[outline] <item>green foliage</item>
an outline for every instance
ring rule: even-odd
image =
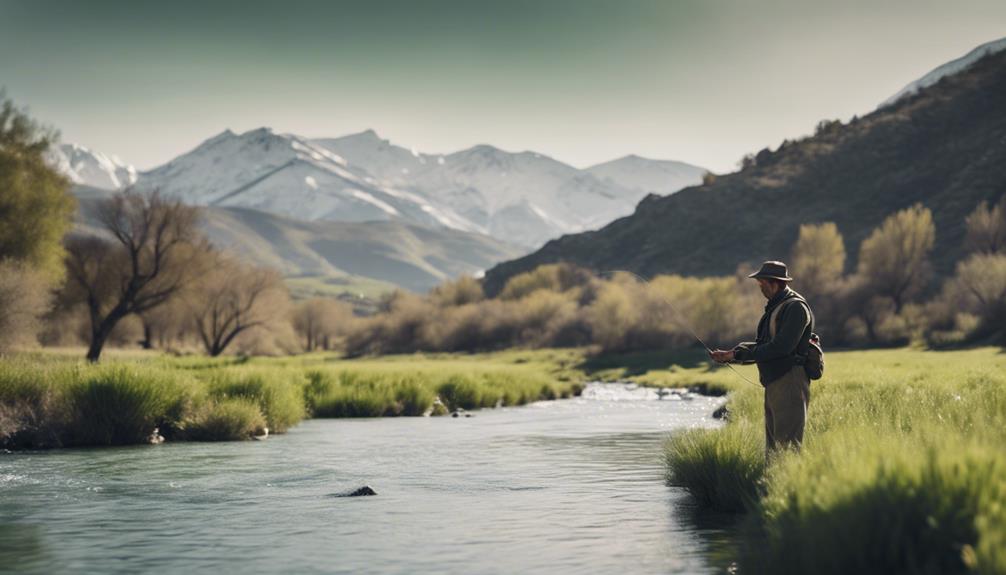
[[[1006,251],[1006,194],[991,208],[986,201],[981,202],[975,210],[967,216],[965,223],[967,232],[965,246],[969,251],[982,254],[1000,254]]]
[[[792,252],[791,265],[793,276],[799,280],[801,292],[808,297],[812,294],[825,294],[838,282],[844,271],[846,253],[842,236],[833,221],[817,225],[811,224],[801,225],[798,238]]]
[[[50,306],[47,282],[43,274],[22,263],[0,260],[0,353],[5,353],[16,346],[33,344],[37,333],[41,326],[41,318]]]
[[[1006,470],[1001,451],[963,441],[958,436],[949,440],[923,437],[912,443],[864,429],[832,435],[803,457],[795,457],[772,471],[768,494],[761,503],[760,515],[766,520],[767,544],[745,560],[747,569],[758,571],[757,566],[772,565],[776,573],[879,573],[906,572],[929,573],[964,573],[980,567],[1005,553],[982,544],[986,534],[1002,537],[1006,516]]]
[[[525,273],[517,275],[510,279],[499,294],[499,298],[505,300],[514,300],[523,298],[539,290],[547,290],[555,292],[563,292],[585,284],[589,280],[589,276],[584,270],[568,264],[547,264]]]
[[[189,439],[199,441],[225,441],[246,439],[264,432],[267,426],[267,422],[256,400],[241,397],[222,399],[208,404],[198,411],[186,425],[185,435]]]
[[[725,430],[716,431],[699,429],[686,431],[671,438],[664,447],[667,464],[667,480],[669,484],[682,487],[702,504],[712,509],[724,511],[742,511],[752,507],[758,500],[758,487],[765,470],[764,442],[759,440],[761,431],[748,424],[728,426]]]
[[[44,154],[55,139],[54,133],[40,126],[0,93],[0,260],[9,259],[27,264],[42,271],[50,279],[61,277],[63,252],[60,241],[69,229],[76,204],[69,192],[69,182],[45,161]]]
[[[128,366],[110,366],[96,369],[81,368],[75,373],[63,373],[64,378],[69,376],[72,380],[63,384],[69,409],[65,443],[71,445],[115,445],[143,443],[157,426],[177,426],[191,399],[191,386],[185,378],[169,372],[147,368],[139,369]]]
[[[878,295],[889,297],[894,301],[897,311],[915,295],[925,288],[930,272],[929,256],[935,244],[935,228],[931,211],[919,204],[898,212],[886,219],[861,245],[859,259],[859,273]]]
[[[243,398],[257,404],[266,418],[270,433],[282,433],[302,420],[306,414],[304,402],[304,376],[297,370],[270,369],[257,367],[241,367],[221,370],[207,374],[209,396],[216,399]]]

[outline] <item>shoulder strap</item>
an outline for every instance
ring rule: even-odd
[[[787,307],[791,302],[795,301],[799,302],[807,308],[809,317],[811,313],[809,307],[803,299],[799,297],[793,297],[782,302],[773,309],[769,321],[769,331],[771,339],[775,337],[777,330],[778,315],[784,307]],[[811,319],[811,326],[813,326],[813,319]]]

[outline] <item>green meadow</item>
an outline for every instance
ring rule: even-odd
[[[233,440],[284,432],[307,417],[362,417],[444,415],[452,411],[525,404],[537,400],[574,396],[582,389],[582,380],[574,366],[582,356],[576,351],[506,352],[482,355],[413,355],[344,361],[331,354],[312,354],[283,358],[234,358],[176,357],[144,352],[112,352],[103,364],[89,364],[81,360],[79,350],[47,351],[0,359],[0,444],[13,449],[84,445],[118,445],[150,442],[155,427],[166,440]]]
[[[996,348],[941,352],[906,349],[828,353],[825,379],[812,383],[808,423],[802,453],[785,453],[764,462],[762,391],[726,370],[689,369],[644,375],[664,384],[702,379],[730,389],[728,424],[717,430],[693,430],[671,438],[666,445],[668,482],[682,486],[707,508],[746,513],[737,552],[740,572],[813,573],[1006,573],[1006,355]],[[754,369],[741,368],[748,377],[755,379]]]

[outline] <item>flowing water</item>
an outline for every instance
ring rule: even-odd
[[[475,412],[473,417],[405,418],[306,421],[287,433],[262,442],[184,443],[101,449],[73,449],[0,455],[0,570],[23,572],[158,573],[227,572],[256,573],[708,573],[716,571],[710,543],[725,530],[697,519],[683,492],[664,483],[660,444],[670,434],[687,427],[716,425],[709,415],[722,400],[707,398],[658,400],[652,391],[616,384],[590,384],[581,398]],[[333,495],[369,484],[379,495],[347,498]]]

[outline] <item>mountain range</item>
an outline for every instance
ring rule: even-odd
[[[919,202],[932,210],[937,233],[932,263],[937,274],[947,276],[963,256],[964,218],[982,201],[994,201],[1006,192],[1006,49],[1006,39],[981,46],[965,58],[937,68],[867,115],[847,122],[821,121],[815,135],[796,141],[785,141],[774,150],[767,148],[748,158],[739,172],[707,178],[705,182],[668,196],[647,195],[631,214],[598,230],[565,236],[524,257],[497,265],[485,275],[486,292],[495,294],[511,276],[542,264],[565,261],[597,270],[625,269],[648,277],[660,273],[712,275],[733,274],[740,263],[754,265],[769,259],[786,259],[803,223],[835,222],[844,236],[848,270],[855,269],[859,246],[863,239],[890,214]]]
[[[478,273],[500,261],[522,255],[552,237],[599,226],[628,213],[648,193],[668,194],[700,180],[706,170],[689,164],[630,156],[581,170],[534,152],[510,153],[485,144],[447,155],[426,154],[392,144],[371,130],[338,138],[310,139],[262,128],[237,134],[228,129],[155,169],[140,173],[117,158],[70,143],[52,150],[51,161],[76,184],[76,194],[85,202],[96,201],[104,191],[130,187],[142,191],[154,191],[206,208],[204,227],[210,238],[256,263],[280,269],[290,277],[317,277],[322,283],[343,285],[345,277],[352,277],[351,284],[422,291],[456,275]]]
[[[447,155],[426,154],[392,144],[371,130],[338,138],[309,139],[262,128],[237,134],[228,129],[155,169],[140,173],[97,152],[86,158],[87,148],[67,144],[57,149],[57,164],[75,183],[110,189],[130,185],[142,190],[157,190],[195,205],[251,208],[296,219],[354,222],[397,221],[485,234],[529,250],[558,235],[595,228],[631,212],[634,205],[648,193],[668,194],[700,181],[706,170],[689,164],[630,156],[581,170],[535,152],[512,153],[484,144]]]

